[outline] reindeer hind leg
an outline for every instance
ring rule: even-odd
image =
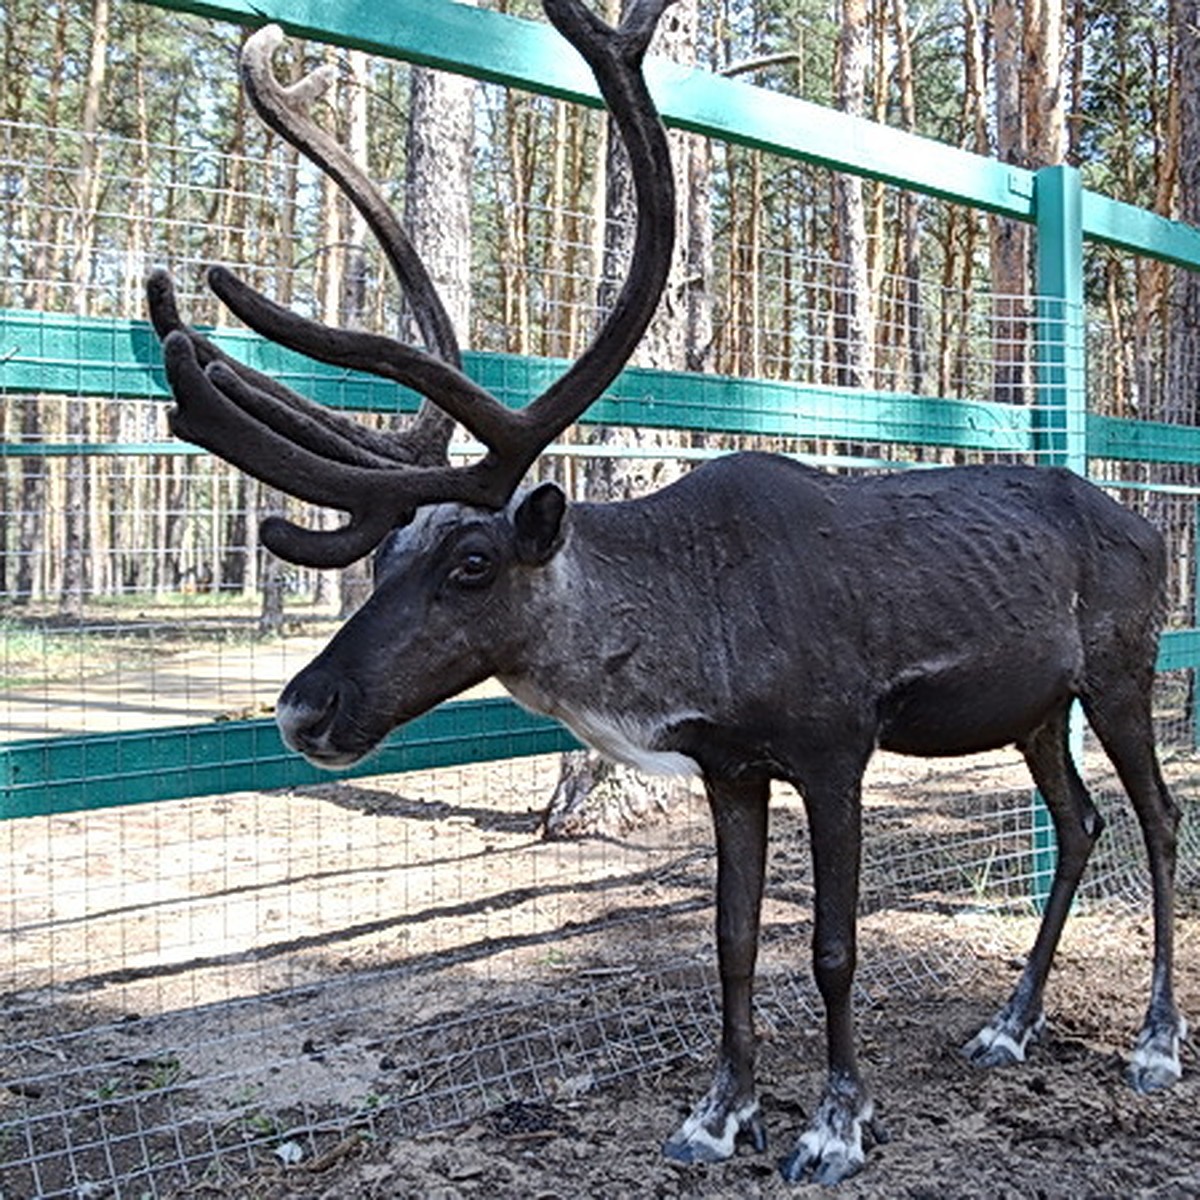
[[[993,1019],[962,1048],[965,1056],[977,1066],[992,1067],[1024,1061],[1028,1044],[1037,1038],[1044,1023],[1042,1000],[1046,980],[1076,889],[1103,823],[1089,796],[1071,758],[1068,739],[1070,703],[1065,703],[1020,746],[1034,781],[1052,817],[1058,849],[1054,878],[1034,946],[1012,997]]]
[[[1149,1006],[1128,1067],[1128,1080],[1135,1091],[1148,1092],[1170,1086],[1181,1076],[1180,1043],[1187,1035],[1187,1025],[1175,1004],[1173,986],[1175,870],[1180,813],[1163,778],[1154,743],[1149,678],[1125,675],[1112,679],[1105,691],[1084,698],[1085,713],[1132,803],[1140,825],[1148,859],[1152,890],[1154,933],[1154,953]]]

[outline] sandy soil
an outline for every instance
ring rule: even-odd
[[[1015,977],[1014,962],[995,944],[970,988],[876,1003],[860,1014],[863,1055],[888,1140],[871,1148],[863,1173],[836,1189],[839,1197],[928,1200],[937,1197],[1193,1197],[1200,1193],[1200,1078],[1194,1050],[1187,1051],[1184,1080],[1171,1092],[1143,1098],[1125,1088],[1121,1075],[1126,1042],[1136,1028],[1145,958],[1144,921],[1094,915],[1077,921],[1065,945],[1053,983],[1047,1037],[1024,1066],[992,1072],[972,1070],[954,1050],[990,1012]],[[784,1184],[774,1169],[820,1088],[820,1038],[812,1027],[766,1041],[761,1058],[761,1097],[773,1141],[767,1154],[743,1153],[730,1162],[710,1167],[679,1167],[660,1157],[659,1142],[708,1083],[702,1065],[684,1065],[630,1079],[582,1098],[509,1104],[454,1131],[404,1138],[350,1134],[304,1165],[274,1165],[239,1179],[234,1194],[249,1197],[513,1197],[779,1197],[817,1193],[817,1188]],[[1200,1011],[1200,920],[1193,916],[1181,926],[1181,1002],[1194,1014]],[[201,1187],[181,1194],[208,1195]]]
[[[717,1023],[711,942],[711,856],[702,804],[691,794],[635,826],[556,846],[539,840],[538,816],[558,767],[552,758],[338,785],[7,822],[7,986],[0,1000],[0,1197],[236,1197],[686,1197],[795,1195],[774,1170],[821,1090],[822,1035],[806,963],[811,892],[801,806],[785,791],[776,800],[760,986],[761,1092],[771,1150],[714,1167],[680,1168],[660,1158],[659,1145],[706,1087]],[[1100,781],[1110,828],[1091,875],[1091,897],[1070,924],[1048,998],[1049,1036],[1023,1068],[983,1074],[965,1065],[956,1050],[1006,998],[1035,928],[1028,911],[1028,790],[1010,754],[963,766],[881,758],[870,778],[859,1007],[862,1057],[889,1140],[872,1148],[863,1174],[837,1191],[848,1197],[1180,1197],[1200,1194],[1200,1075],[1192,1048],[1175,1091],[1147,1099],[1125,1089],[1120,1068],[1140,1021],[1148,979],[1149,923],[1136,872],[1136,834]],[[1183,1011],[1200,1016],[1200,857],[1192,839],[1185,862],[1178,977]],[[1194,793],[1190,757],[1169,765],[1181,795]]]

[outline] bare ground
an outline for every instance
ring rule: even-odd
[[[553,761],[430,775],[7,823],[11,985],[0,1001],[0,1197],[379,1197],[774,1197],[807,1192],[781,1182],[775,1168],[820,1092],[824,1039],[806,968],[810,893],[802,813],[794,798],[778,798],[763,946],[761,1096],[772,1146],[719,1166],[682,1168],[663,1160],[658,1146],[705,1088],[716,1024],[709,907],[711,859],[695,799],[624,834],[553,847],[537,840],[535,798],[547,796]],[[1013,897],[1028,896],[1027,788],[1001,755],[974,772],[883,757],[870,778],[860,1025],[861,1054],[888,1140],[872,1147],[862,1175],[837,1189],[841,1197],[1178,1197],[1200,1195],[1200,1083],[1194,1049],[1186,1050],[1184,1081],[1169,1094],[1132,1095],[1120,1075],[1145,1002],[1150,951],[1146,907],[1126,886],[1130,826],[1116,819],[1091,877],[1119,893],[1110,903],[1098,892],[1069,924],[1048,998],[1049,1033],[1023,1068],[987,1073],[971,1069],[956,1052],[1008,995],[1036,925]],[[1179,993],[1184,1012],[1200,1015],[1200,924],[1192,843],[1179,936]],[[1171,765],[1180,792],[1193,791],[1187,758]]]
[[[1094,915],[1076,921],[1053,980],[1047,1036],[1021,1067],[983,1073],[968,1066],[955,1050],[989,1014],[1015,978],[1015,962],[996,947],[969,988],[912,1000],[894,999],[874,1004],[861,1014],[861,1047],[888,1141],[871,1148],[864,1172],[835,1191],[845,1198],[1024,1197],[1193,1197],[1200,1193],[1200,1088],[1195,1051],[1187,1050],[1184,1080],[1169,1093],[1138,1097],[1122,1083],[1123,1057],[1138,1021],[1146,951],[1143,921]],[[776,1174],[776,1159],[786,1150],[820,1089],[821,1039],[811,1027],[765,1042],[761,1057],[761,1095],[773,1142],[767,1154],[742,1153],[731,1162],[709,1167],[679,1167],[660,1157],[659,1142],[708,1084],[703,1065],[684,1065],[629,1079],[578,1099],[510,1104],[453,1131],[404,1138],[349,1136],[306,1165],[267,1167],[238,1181],[231,1194],[249,1197],[430,1197],[776,1197],[815,1193],[816,1187],[786,1185]],[[1192,916],[1181,924],[1181,1003],[1193,1014],[1200,1012],[1200,920]],[[184,1195],[208,1195],[203,1186]]]

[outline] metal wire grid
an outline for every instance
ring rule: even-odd
[[[18,918],[4,1017],[8,1034],[0,1058],[7,1091],[0,1116],[6,1195],[66,1196],[102,1184],[118,1195],[166,1195],[185,1183],[227,1181],[287,1154],[313,1161],[355,1130],[393,1136],[474,1120],[516,1102],[576,1097],[617,1078],[707,1058],[718,1023],[711,926],[712,853],[702,806],[695,800],[676,809],[669,822],[616,839],[545,848],[531,842],[525,798],[543,793],[556,762],[532,760],[481,769],[509,774],[487,791],[514,796],[507,810],[448,803],[444,796],[476,796],[484,784],[462,771],[377,781],[348,801],[332,785],[319,793],[191,801],[90,815],[129,827],[120,841],[128,882],[115,891],[91,877],[97,858],[59,857],[40,898],[28,876],[5,910],[48,911],[58,941],[44,942]],[[958,916],[1030,910],[1032,806],[1016,756],[1000,756],[978,768],[920,769],[889,759],[869,781],[859,1003],[963,984],[976,970],[968,935],[954,926]],[[777,798],[758,1003],[760,1024],[785,1038],[819,1023],[819,1005],[807,969],[810,889],[801,805],[785,788]],[[1130,904],[1145,897],[1136,831],[1122,820],[1112,824],[1086,885],[1088,898]],[[221,876],[164,871],[155,889],[144,891],[142,865],[169,864],[189,840],[194,864],[227,847]],[[49,849],[76,817],[39,819]],[[25,843],[29,820],[7,823],[10,850]],[[437,873],[397,888],[384,880],[419,875],[423,858]],[[1174,762],[1173,773],[1191,772],[1194,755]],[[396,825],[387,839],[362,821]]]
[[[221,262],[302,312],[408,334],[407,312],[377,246],[344,243],[351,226],[332,228],[326,188],[315,169],[278,146],[248,154],[228,154],[206,146],[100,135],[97,141],[106,179],[98,211],[87,215],[78,208],[79,132],[5,120],[0,123],[0,173],[9,183],[0,193],[0,306],[123,317],[144,315],[143,284],[149,266],[171,266],[187,313],[199,324],[230,320],[201,282],[205,267]],[[794,163],[780,169],[776,220],[747,243],[743,225],[716,240],[704,272],[680,277],[674,312],[697,310],[708,333],[696,350],[706,371],[833,385],[854,351],[844,317],[856,301],[847,268],[803,238],[816,237],[828,211],[827,174]],[[473,177],[477,229],[519,228],[519,236],[476,237],[471,252],[471,318],[462,340],[476,349],[571,358],[584,347],[599,317],[606,227],[595,194],[600,179],[589,179],[573,208],[553,205],[536,192],[513,195],[509,165],[483,154]],[[918,395],[984,399],[996,394],[998,371],[1005,375],[1008,399],[1027,403],[1036,386],[1029,365],[1038,353],[1037,298],[1000,295],[944,281],[940,239],[922,239],[920,278],[886,268],[890,247],[872,242],[869,252],[873,355],[858,386]],[[657,367],[684,369],[679,339],[663,329],[665,315],[644,341]],[[330,310],[329,279],[345,280],[354,275],[353,295]],[[90,263],[76,263],[82,223],[89,227]],[[480,85],[480,112],[494,109],[501,91]],[[936,223],[945,209],[922,201],[923,222]],[[728,167],[712,163],[712,187],[726,186]],[[402,208],[403,187],[384,181],[385,192]],[[540,133],[549,148],[555,127],[543,120]],[[630,239],[609,229],[606,239],[619,246]],[[553,102],[526,97],[528,105],[549,109]]]
[[[486,907],[485,932],[461,918],[425,948],[389,941],[385,930],[424,912],[426,895],[372,899],[354,869],[354,896],[335,901],[337,870],[323,857],[321,879],[303,881],[306,893],[326,891],[326,953],[316,962],[292,948],[286,962],[272,962],[261,944],[212,968],[197,954],[176,974],[185,946],[165,944],[140,979],[137,967],[96,975],[95,960],[65,964],[49,984],[30,974],[6,1007],[11,1035],[2,1065],[8,1093],[0,1134],[9,1162],[6,1182],[16,1195],[68,1195],[103,1182],[122,1195],[161,1195],[198,1178],[229,1179],[295,1144],[310,1161],[355,1127],[404,1134],[472,1119],[519,1100],[574,1097],[622,1076],[707,1057],[717,1020],[710,927],[712,857],[701,811],[681,812],[657,846],[658,867],[621,877],[622,863],[610,863],[599,906],[572,857],[595,861],[596,845],[575,846],[525,875],[541,890],[541,931],[512,933],[497,866],[470,906],[461,872],[446,870],[440,908]],[[783,1033],[817,1022],[819,1005],[807,973],[806,892],[794,875],[806,872],[803,856],[776,856],[759,1000],[760,1020]],[[962,976],[967,950],[937,939],[898,951],[885,939],[875,953],[868,923],[859,999],[922,989]],[[293,797],[237,801],[268,833]],[[179,812],[115,813],[138,827],[155,818],[178,824]],[[335,903],[354,903],[359,921],[348,930],[346,914],[328,916]],[[376,924],[370,952],[355,951],[365,924]],[[136,930],[146,907],[128,903],[123,919]],[[428,780],[442,796],[456,790],[452,780]],[[396,779],[387,790],[408,794],[413,781]],[[226,904],[239,888],[236,877],[226,882]],[[783,811],[795,819],[796,803],[781,797]],[[229,937],[254,927],[245,916]],[[70,896],[69,884],[60,880],[54,894]],[[241,867],[253,881],[261,863]]]
[[[50,971],[26,981],[35,1007],[46,994],[75,994],[69,985],[82,974],[102,998],[116,988],[128,997],[109,1033],[117,1046],[95,1054],[105,1027],[95,1023],[78,1034],[11,1043],[5,1073],[15,1114],[0,1132],[32,1194],[71,1195],[99,1180],[115,1182],[119,1194],[159,1194],[198,1178],[233,1178],[294,1144],[311,1160],[355,1128],[403,1131],[476,1117],[511,1100],[554,1091],[548,1080],[601,1083],[624,1070],[643,1070],[703,1054],[714,1026],[711,976],[664,976],[670,965],[652,964],[640,977],[651,987],[681,986],[656,1006],[641,1001],[640,1041],[624,1031],[630,998],[598,982],[579,999],[574,991],[538,1007],[523,999],[498,1015],[434,1021],[406,1032],[430,1067],[403,1095],[364,1093],[357,1104],[302,1105],[297,1111],[262,1102],[255,1073],[237,1068],[186,1072],[177,1047],[195,1042],[187,1033],[159,1045],[140,1014],[166,1002],[200,1014],[223,1004],[227,1015],[207,1032],[213,1046],[227,1052],[241,1045],[255,1062],[285,1077],[316,1054],[329,1024],[352,1021],[363,984],[320,983],[330,1005],[313,1017],[288,1020],[289,1051],[273,1050],[279,1034],[264,1034],[265,1015],[309,990],[290,988],[271,963],[241,970],[219,961],[197,992],[187,983],[163,991],[156,968],[181,956],[222,958],[221,908],[185,904],[186,920],[172,920],[161,896],[205,889],[205,857],[252,859],[257,873],[275,863],[287,863],[287,883],[257,883],[254,926],[291,929],[300,942],[306,929],[343,928],[350,917],[313,891],[314,878],[335,869],[339,842],[360,855],[338,823],[324,826],[311,842],[267,822],[223,828],[207,852],[202,834],[167,805],[149,860],[138,868],[129,843],[104,814],[48,821],[33,858],[46,862],[59,882],[76,873],[84,882],[79,896],[57,889],[52,929],[22,934]],[[869,839],[866,903],[911,904],[914,893],[929,903],[1026,908],[1029,894],[1029,794],[1019,790],[965,795],[948,857],[942,830],[926,846],[902,851],[885,839]],[[874,970],[885,973],[884,988],[918,991],[971,967],[961,943],[946,943],[957,955],[950,963],[893,953],[874,957],[864,985],[870,996]],[[768,973],[760,1002],[766,1021],[783,1022],[810,1010],[812,992],[790,972]],[[1135,830],[1117,825],[1121,841],[1112,866],[1091,874],[1088,895],[1130,897],[1144,882],[1124,851],[1137,849]],[[104,912],[138,912],[134,926],[108,941]],[[227,1095],[221,1114],[194,1112],[196,1089]],[[71,927],[88,930],[85,955],[73,960],[69,938],[54,935]],[[559,1064],[559,1046],[574,1035],[591,1048]],[[358,1061],[369,1080],[389,1054],[382,1047],[376,1058]],[[213,976],[222,979],[226,1000],[206,1002]],[[559,1031],[543,1041],[521,1032],[555,1023]],[[396,909],[382,895],[374,918],[384,922]],[[120,981],[137,975],[139,964],[151,966],[141,988]],[[371,1004],[360,1019],[378,1022],[380,1006]],[[245,885],[207,884],[217,895]],[[147,938],[146,909],[152,907],[155,933]],[[451,962],[445,947],[434,947],[431,958]],[[453,794],[456,784],[437,784],[435,795]],[[570,1016],[574,1003],[599,1015]],[[613,1066],[612,1046],[628,1050]],[[376,863],[390,850],[379,845]]]
[[[550,895],[540,914],[473,913],[454,934],[434,928],[439,910],[476,906],[470,872],[451,869],[444,884],[392,888],[397,863],[419,862],[430,846],[390,841],[377,824],[364,842],[361,807],[295,795],[250,801],[205,801],[5,823],[13,885],[4,903],[10,931],[0,1157],[14,1194],[78,1195],[103,1185],[120,1195],[161,1195],[195,1179],[231,1179],[292,1142],[311,1158],[353,1127],[408,1131],[467,1119],[524,1096],[587,1086],[708,1052],[715,1020],[710,945],[698,961],[667,956],[629,967],[630,928],[662,912],[703,945],[708,921],[706,833],[691,825],[658,850],[686,860],[670,901],[642,901],[611,917],[587,881],[598,866],[593,848],[570,847],[538,881]],[[94,495],[133,481],[144,502],[111,504],[115,532],[81,597],[86,619],[68,619],[63,681],[84,695],[76,730],[97,728],[99,635],[123,636],[127,624],[85,610],[110,596],[124,601],[187,587],[183,621],[191,636],[212,626],[217,661],[202,690],[193,672],[177,705],[165,680],[178,619],[149,614],[150,704],[132,699],[131,726],[168,706],[173,720],[206,720],[255,708],[290,668],[280,644],[253,644],[244,661],[229,645],[258,615],[212,619],[203,588],[222,589],[222,560],[233,550],[259,570],[253,545],[228,534],[242,516],[251,530],[258,502],[222,467],[185,459],[180,470],[207,497],[204,507],[159,490],[152,454],[110,454],[86,467]],[[866,915],[900,908],[1009,910],[1029,905],[1031,800],[1009,764],[955,776],[933,823],[902,839],[878,813],[867,844]],[[1031,298],[990,298],[925,284],[919,306],[906,304],[908,278],[880,274],[876,282],[885,303],[873,388],[985,400],[995,392],[995,345],[1021,346],[1032,359]],[[834,267],[818,253],[766,249],[760,303],[712,313],[726,346],[743,345],[762,375],[829,384],[843,355],[836,320],[849,296]],[[167,171],[177,224],[148,223],[141,246],[99,253],[86,303],[92,312],[134,313],[146,262],[172,260],[194,288],[196,263],[237,239],[179,198],[203,199],[214,187],[191,158],[194,185]],[[816,1012],[806,975],[779,966],[803,961],[804,856],[787,860],[776,844],[775,880],[792,899],[776,910],[759,1003],[762,1020],[783,1024]],[[104,429],[112,398],[83,397],[86,435],[67,431],[65,400],[7,394],[8,437],[22,439],[15,406],[36,403],[54,442],[161,438],[158,402],[121,400],[122,430]],[[534,330],[571,354],[595,317],[591,308],[541,301],[554,290],[522,267],[529,328],[475,318],[481,348],[513,349]],[[547,467],[584,490],[588,470],[608,458],[677,464],[731,447],[734,439],[662,435],[651,444],[566,445]],[[862,465],[990,455],[872,439],[851,419],[817,437],[768,442],[790,452]],[[862,988],[920,990],[971,971],[962,941],[947,939],[871,957]],[[57,550],[29,552],[41,618],[29,624],[42,662],[64,628],[57,614]],[[1143,883],[1128,859],[1137,835],[1118,824],[1087,894],[1136,898]],[[29,475],[53,514],[83,456],[44,457]],[[32,684],[45,713],[30,735],[67,727],[57,683],[46,671]],[[337,606],[312,576],[284,573],[291,608]],[[178,518],[188,530],[181,549],[142,545],[145,528]],[[118,705],[133,693],[134,649],[120,646],[111,673]],[[269,237],[243,243],[262,283],[279,275]],[[380,1041],[381,1014],[409,998],[403,1045]],[[424,783],[438,806],[475,788],[459,772]],[[598,965],[578,949],[616,930],[619,953]],[[598,243],[590,213],[574,214],[579,260]],[[940,372],[913,369],[914,346],[939,345]],[[42,307],[69,306],[67,282],[47,279]],[[18,477],[10,464],[7,520],[20,522]],[[134,202],[117,191],[106,219],[115,230]],[[351,1075],[350,1094],[329,1088],[328,1077],[339,1060]],[[318,285],[312,273],[290,286],[315,309]],[[399,936],[412,912],[429,914],[416,941]],[[437,809],[428,822],[453,842],[453,814]],[[305,1067],[321,1071],[325,1091],[296,1086]],[[491,865],[479,845],[443,856]],[[25,302],[37,280],[15,275],[12,295]],[[546,778],[515,785],[532,797],[549,793]],[[159,147],[163,161],[180,163],[191,151]],[[556,215],[544,210],[530,228],[554,229]],[[733,279],[736,247],[717,265]],[[529,920],[545,939],[530,950]],[[401,305],[390,299],[388,320],[402,320]],[[547,970],[557,986],[536,994]],[[787,301],[787,280],[806,280]],[[1009,455],[1000,427],[995,455]],[[274,181],[257,195],[269,207]],[[1191,769],[1182,747],[1174,768]],[[1191,748],[1184,715],[1180,745]]]
[[[227,260],[236,270],[255,276],[264,257],[272,261],[278,251],[241,224],[225,225],[221,215],[238,200],[259,207],[261,216],[294,170],[280,151],[269,157],[208,153],[202,148],[100,134],[96,141],[105,169],[105,184],[96,213],[83,213],[77,199],[83,135],[75,130],[5,120],[0,123],[0,169],[7,183],[0,201],[0,216],[6,235],[0,255],[3,271],[0,302],[9,307],[122,316],[143,311],[143,284],[147,262],[173,261],[192,275],[209,262]],[[80,230],[85,223],[90,226],[91,259],[80,267],[75,248],[85,243]],[[243,181],[231,188],[229,179]]]

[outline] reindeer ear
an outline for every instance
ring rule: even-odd
[[[513,515],[513,521],[516,534],[515,548],[518,560],[529,565],[541,565],[555,553],[561,541],[561,528],[567,502],[563,491],[556,484],[546,483],[537,487],[521,500]]]

